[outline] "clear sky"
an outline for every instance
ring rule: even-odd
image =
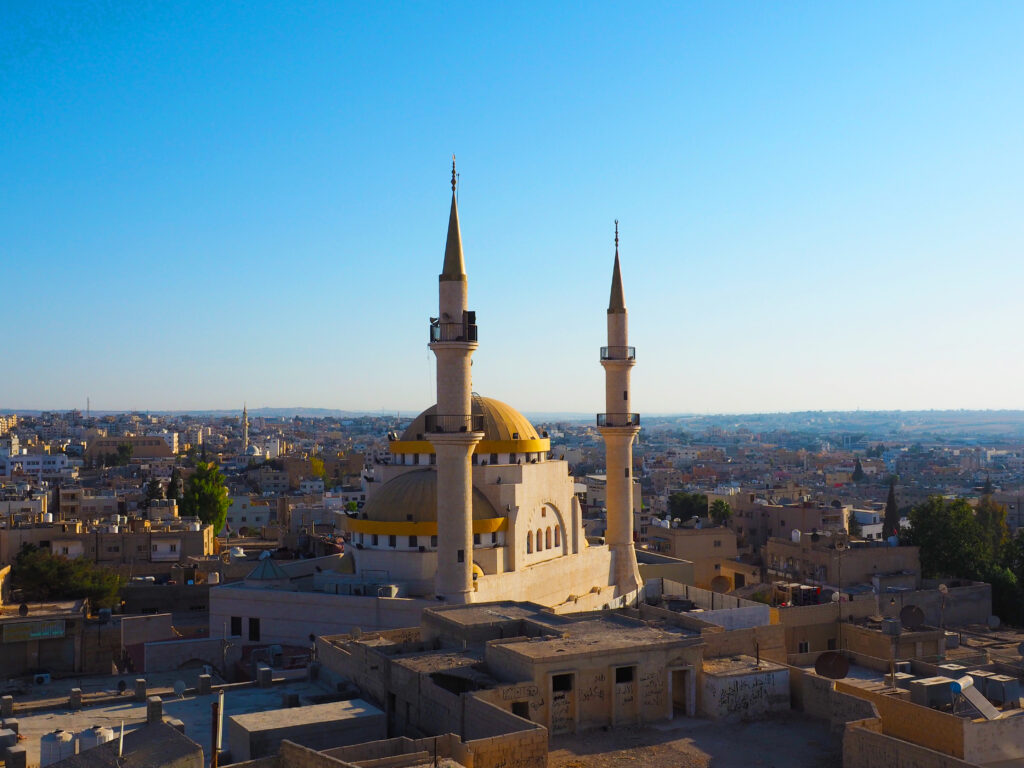
[[[433,362],[426,345],[428,317],[435,314],[448,211],[450,154],[458,153],[463,241],[481,342],[474,364],[474,388],[530,412],[603,411],[603,372],[596,360],[604,338],[615,217],[621,220],[621,251],[632,342],[638,349],[633,404],[641,412],[737,412],[821,409],[1024,408],[1024,247],[1024,3],[509,3],[52,2],[0,3],[0,278],[5,338],[0,350],[0,408],[64,408],[169,409],[277,406],[420,410],[434,401]]]

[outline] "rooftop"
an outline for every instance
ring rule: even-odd
[[[282,709],[274,709],[230,716],[232,720],[251,732],[318,723],[328,724],[340,720],[379,715],[383,716],[383,712],[362,699],[341,701]]]

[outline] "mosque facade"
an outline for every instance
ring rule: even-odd
[[[607,451],[607,532],[604,544],[588,542],[567,461],[551,459],[549,438],[511,405],[472,392],[471,357],[479,345],[475,313],[468,308],[468,283],[460,231],[453,161],[451,206],[443,265],[439,280],[439,315],[429,319],[430,347],[436,357],[437,403],[420,414],[401,435],[391,435],[389,463],[377,465],[364,508],[356,516],[343,519],[349,544],[347,552],[355,579],[384,581],[393,586],[392,596],[460,604],[504,600],[527,601],[571,611],[620,605],[632,599],[641,585],[633,542],[632,445],[639,430],[639,416],[631,411],[630,374],[636,355],[628,343],[628,325],[619,263],[617,225],[612,285],[608,311],[608,345],[600,350],[606,381],[605,411],[596,417]]]

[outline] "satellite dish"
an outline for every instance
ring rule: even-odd
[[[816,532],[818,531],[813,531],[811,537],[811,541],[815,543],[819,541],[820,537],[820,535]]]
[[[728,578],[722,575],[714,577],[711,582],[712,591],[719,594],[723,594],[729,591],[730,583]]]
[[[187,686],[184,681],[179,680],[174,683],[174,692],[179,698],[183,697]]]
[[[28,615],[29,611],[28,605],[25,603],[20,603],[18,610],[19,616],[24,617]]]
[[[948,596],[949,589],[946,584],[940,584],[938,587],[938,591],[944,596]]]
[[[815,664],[815,672],[819,675],[831,679],[840,679],[846,677],[849,671],[850,666],[849,661],[845,656],[837,651],[827,651],[819,656]]]
[[[987,623],[990,629],[993,630],[998,629],[1001,623],[1001,621],[999,617],[995,615],[992,615],[988,617]]]
[[[831,601],[837,603],[841,600],[841,596],[839,591],[834,591],[831,596]]]
[[[834,546],[837,551],[841,552],[847,549],[848,544],[845,538],[840,537],[836,539]]]
[[[119,680],[117,687],[119,694],[123,694],[126,691],[127,687],[126,681],[122,679],[123,680]]]
[[[900,612],[899,618],[902,624],[912,631],[918,630],[925,622],[925,615],[921,608],[915,605],[906,605]]]

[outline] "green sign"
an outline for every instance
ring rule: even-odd
[[[64,619],[49,620],[9,624],[3,626],[3,643],[24,642],[34,640],[65,637],[65,623]]]

